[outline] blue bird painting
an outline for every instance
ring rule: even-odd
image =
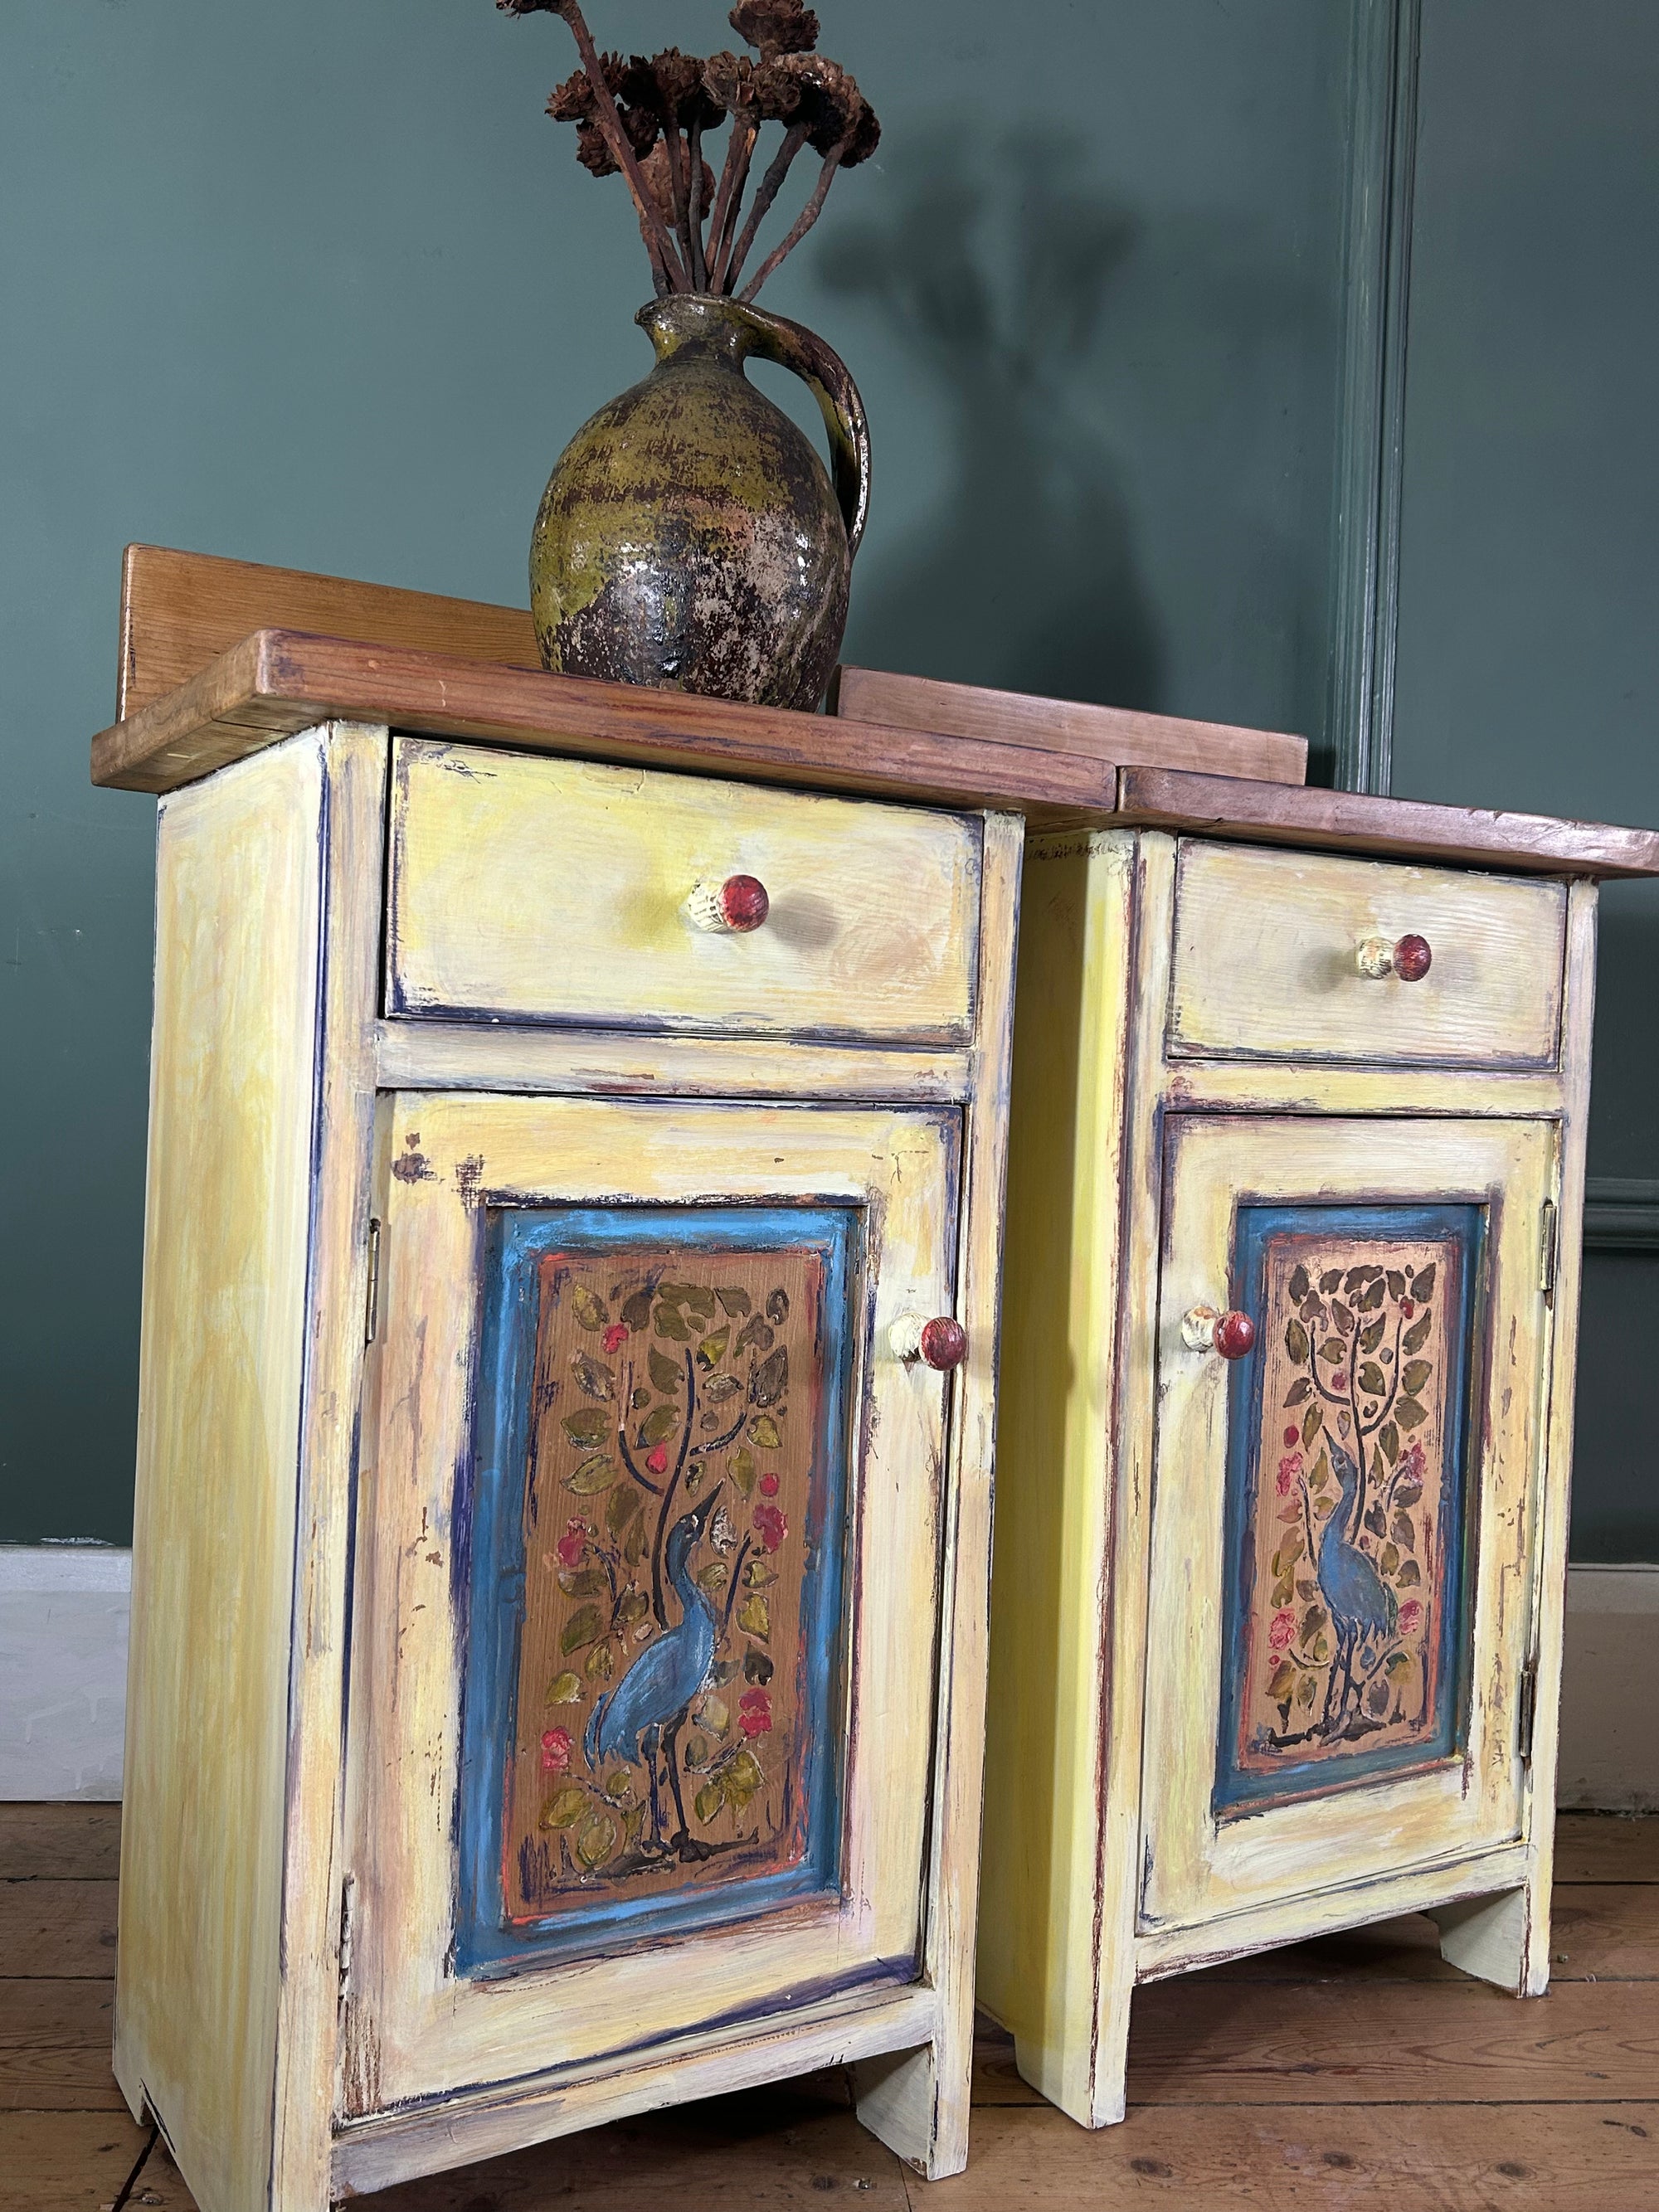
[[[1358,1543],[1361,1486],[1359,1465],[1333,1433],[1327,1440],[1340,1496],[1320,1536],[1316,1566],[1316,1579],[1337,1634],[1337,1663],[1331,1668],[1327,1684],[1323,1719],[1328,1731],[1341,1726],[1356,1691],[1355,1661],[1363,1648],[1374,1653],[1394,1637],[1399,1621],[1398,1601],[1370,1556]]]
[[[720,1626],[714,1607],[690,1574],[690,1560],[714,1512],[721,1486],[716,1485],[692,1508],[673,1522],[664,1547],[665,1578],[680,1602],[680,1618],[639,1655],[613,1691],[597,1698],[589,1717],[583,1742],[588,1765],[596,1775],[612,1761],[644,1762],[648,1782],[653,1840],[660,1847],[664,1843],[659,1761],[666,1746],[666,1770],[678,1820],[678,1834],[669,1841],[684,1855],[691,1850],[673,1743],[680,1727],[711,1676]]]

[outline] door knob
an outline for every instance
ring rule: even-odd
[[[1357,963],[1361,975],[1372,979],[1383,979],[1391,975],[1412,983],[1425,976],[1432,963],[1432,951],[1428,940],[1420,935],[1409,933],[1391,943],[1380,936],[1365,939],[1358,948]]]
[[[966,1329],[952,1317],[939,1316],[923,1322],[918,1316],[904,1316],[893,1324],[889,1339],[894,1353],[901,1360],[910,1364],[919,1360],[939,1372],[950,1371],[961,1363],[967,1350]]]
[[[769,896],[762,881],[750,874],[734,874],[720,882],[698,881],[684,904],[687,916],[695,927],[716,933],[747,933],[763,926],[769,912]]]
[[[1212,1350],[1225,1360],[1235,1361],[1246,1356],[1254,1347],[1256,1332],[1255,1323],[1247,1314],[1236,1310],[1219,1311],[1201,1304],[1190,1310],[1182,1319],[1182,1328],[1184,1343],[1192,1350]]]

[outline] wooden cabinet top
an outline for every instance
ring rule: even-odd
[[[1595,877],[1659,875],[1659,833],[1497,811],[1466,809],[1310,788],[1301,782],[1306,744],[1297,738],[848,670],[838,715],[821,716],[548,674],[539,668],[527,612],[136,545],[124,568],[118,720],[92,741],[92,780],[99,785],[165,793],[319,721],[337,719],[385,723],[406,732],[822,790],[1023,812],[1034,830],[1148,826],[1269,844],[1445,860],[1508,871]]]

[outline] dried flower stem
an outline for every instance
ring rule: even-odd
[[[605,138],[638,209],[641,228],[655,269],[659,261],[668,281],[665,289],[684,289],[686,279],[669,231],[656,211],[611,92],[599,57],[577,0],[566,0],[558,9],[572,31],[594,99],[593,119]]]
[[[684,167],[684,143],[678,127],[672,116],[665,117],[663,134],[675,228],[680,243],[681,256],[689,284],[692,283],[693,258]]]
[[[845,137],[825,155],[817,182],[802,212],[780,244],[776,246],[738,296],[744,302],[751,301],[762,285],[812,228],[824,204],[832,179],[849,142]]]
[[[700,106],[688,127],[687,139],[689,154],[689,250],[693,290],[702,294],[708,287],[704,250],[702,194],[704,165],[702,149],[703,123]]]
[[[729,261],[721,271],[721,288],[729,294],[732,291],[761,223],[773,203],[797,154],[810,135],[811,125],[800,123],[791,125],[757,189],[750,215]]]
[[[734,116],[722,173],[709,225],[708,245],[709,291],[718,293],[722,288],[723,266],[729,258],[732,234],[759,129],[758,118]]]

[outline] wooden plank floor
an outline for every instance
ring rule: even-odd
[[[1445,1966],[1426,1921],[1406,1919],[1150,1986],[1135,2000],[1127,2122],[1091,2136],[1037,2100],[1014,2073],[1009,2045],[992,2030],[981,2040],[969,2172],[945,2184],[923,2184],[859,2127],[837,2075],[621,2124],[362,2201],[366,2212],[786,2212],[843,2194],[872,2212],[1115,2212],[1128,2206],[1185,2212],[1659,2212],[1659,1821],[1574,1814],[1560,1822],[1551,1996],[1523,2005]],[[0,2212],[97,2212],[115,2203],[149,2138],[127,2114],[108,2070],[119,1812],[111,1806],[0,1807]],[[194,2212],[193,2200],[159,2146],[143,2161],[129,2203]]]

